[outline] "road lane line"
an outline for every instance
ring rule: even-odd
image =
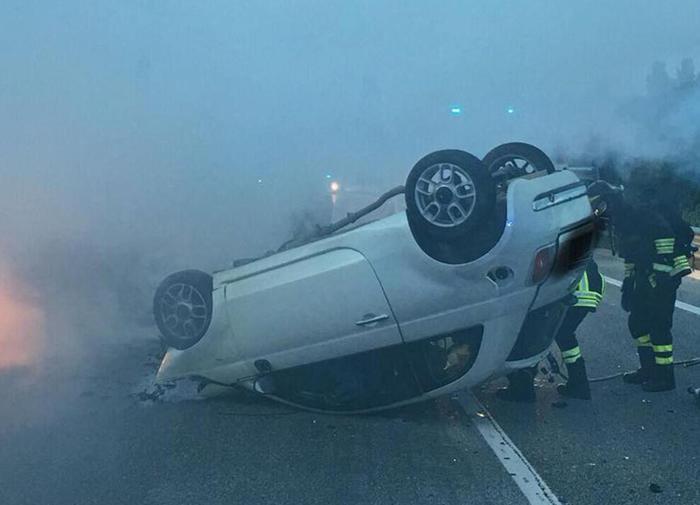
[[[618,287],[620,287],[622,286],[622,282],[615,279],[607,276],[603,276],[603,277],[607,283],[609,283]]]
[[[482,437],[492,450],[502,465],[531,505],[561,505],[560,501],[509,437],[474,394],[468,391],[464,391],[458,394],[458,402],[470,419],[475,425]]]
[[[675,306],[680,309],[690,312],[696,315],[700,315],[700,307],[699,307],[679,301],[675,301]],[[615,286],[620,287],[622,286],[622,282],[616,279],[605,276],[603,276],[606,282]]]

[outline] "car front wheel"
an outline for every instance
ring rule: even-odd
[[[212,295],[213,279],[209,274],[196,270],[187,270],[172,274],[165,278],[156,291],[153,304],[154,317],[161,334],[162,338],[167,345],[176,349],[183,350],[193,346],[204,336],[211,322],[212,314]]]

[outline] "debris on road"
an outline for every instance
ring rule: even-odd
[[[137,393],[136,396],[140,401],[150,401],[155,402],[159,400],[167,391],[167,390],[175,388],[175,384],[169,383],[163,384],[154,384],[154,387],[150,390],[147,388]]]
[[[140,403],[149,404],[164,402],[175,402],[193,400],[200,400],[205,397],[199,395],[197,389],[198,383],[194,381],[184,380],[177,383],[171,382],[156,383],[153,375],[149,374],[144,377],[142,382],[132,394]]]
[[[649,488],[649,490],[653,493],[660,493],[663,491],[662,487],[658,484],[654,483],[650,483]]]

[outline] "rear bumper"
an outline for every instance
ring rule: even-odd
[[[562,320],[566,312],[567,307],[563,299],[559,301],[543,306],[528,313],[518,334],[515,344],[507,358],[506,362],[520,362],[524,360],[528,360],[545,352],[550,346],[554,338]]]
[[[592,219],[586,219],[564,229],[558,236],[556,259],[548,279],[540,285],[531,307],[521,327],[514,345],[505,361],[508,368],[521,368],[536,363],[549,348],[566,312],[571,294],[581,277],[592,254],[594,227]],[[563,297],[562,293],[569,293]]]

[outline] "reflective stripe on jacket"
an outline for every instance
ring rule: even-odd
[[[671,277],[681,277],[691,272],[687,256],[689,248],[686,228],[690,229],[686,222],[684,225],[674,222],[676,226],[672,226],[663,214],[649,206],[642,206],[634,209],[634,219],[629,219],[625,227],[623,244],[625,263],[625,277],[631,277],[637,274],[647,278],[651,275],[665,275]],[[652,286],[656,283],[650,279]]]
[[[605,281],[599,272],[597,264],[591,259],[586,269],[573,294],[576,296],[577,300],[573,307],[582,307],[596,310],[602,300],[605,293]]]

